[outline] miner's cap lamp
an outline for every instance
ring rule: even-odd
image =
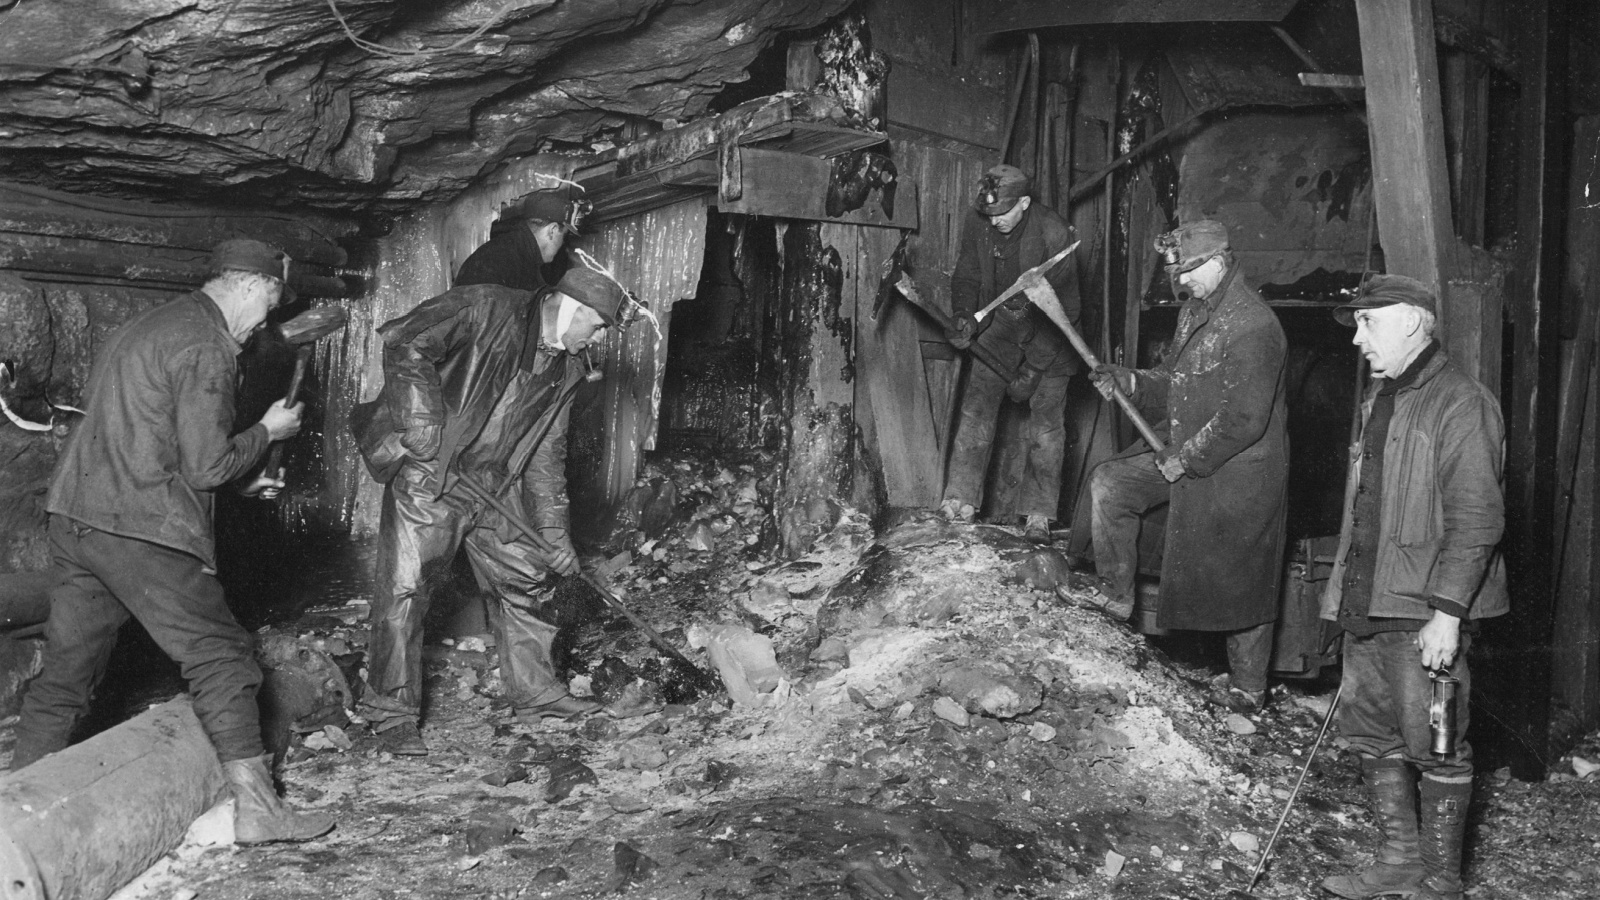
[[[1191,223],[1160,235],[1154,240],[1154,246],[1173,277],[1195,269],[1229,249],[1229,239],[1227,227],[1219,221],[1206,219]]]
[[[1021,198],[1030,195],[1031,182],[1027,175],[1015,166],[997,165],[988,170],[979,182],[973,205],[978,212],[985,216],[1003,215],[1011,210]]]

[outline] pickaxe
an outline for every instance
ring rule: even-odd
[[[1041,263],[1022,273],[1016,280],[998,296],[973,316],[979,323],[997,307],[1017,294],[1026,291],[1031,285],[1046,283],[1046,273],[1078,247],[1081,241],[1075,242]]]
[[[1058,298],[1050,284],[1041,277],[1023,287],[1030,301],[1044,312],[1049,319],[1060,329],[1091,370],[1099,366],[1100,362],[1078,332],[1067,318]],[[1113,398],[1124,411],[1153,451],[1160,452],[1165,445],[1113,378],[1112,386]]]
[[[915,283],[906,271],[905,260],[908,233],[902,239],[891,256],[889,269],[880,283],[871,317],[872,321],[878,321],[879,314],[894,294],[899,294],[930,319],[946,334],[953,329],[953,322],[949,315],[923,298]],[[979,360],[1008,382],[1016,375],[1015,370],[1006,366],[987,348],[973,341],[967,349]]]
[[[343,307],[328,305],[307,310],[279,326],[279,331],[286,341],[297,348],[295,367],[284,401],[285,406],[293,406],[297,401],[316,341],[344,328],[348,320],[348,313]],[[282,461],[283,442],[276,442],[270,450],[262,473],[282,478]]]

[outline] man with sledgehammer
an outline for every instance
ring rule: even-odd
[[[293,811],[277,796],[262,738],[256,696],[262,675],[253,655],[252,639],[229,612],[216,571],[213,526],[214,492],[258,468],[272,443],[294,435],[301,425],[301,404],[274,403],[256,424],[232,435],[237,353],[285,294],[290,260],[281,250],[254,240],[228,240],[213,249],[209,279],[196,292],[139,314],[111,335],[97,357],[84,398],[85,416],[71,436],[58,463],[47,500],[52,552],[63,579],[52,595],[43,671],[26,693],[12,764],[13,771],[66,746],[124,622],[133,617],[181,668],[193,699],[193,710],[215,748],[236,799],[235,835],[240,844],[309,840],[334,828],[331,816]],[[243,493],[271,499],[283,488],[282,480],[262,474]]]
[[[565,471],[569,388],[586,374],[580,355],[626,319],[633,301],[613,278],[584,266],[573,266],[553,288],[531,292],[485,283],[453,288],[380,327],[386,381],[379,397],[354,409],[350,424],[371,473],[385,488],[380,522],[366,690],[357,709],[392,753],[426,755],[419,722],[422,686],[422,622],[429,603],[430,579],[464,546],[478,582],[501,601],[497,643],[506,690],[520,720],[572,719],[598,711],[600,705],[571,696],[550,658],[557,627],[537,614],[559,577],[579,571],[570,535]],[[530,519],[553,553],[537,550],[514,525],[462,483],[466,478],[489,489],[520,518]]]

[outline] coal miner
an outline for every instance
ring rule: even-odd
[[[1092,535],[1097,572],[1104,581],[1107,614],[1125,620],[1133,610],[1141,515],[1166,503],[1168,509],[1157,621],[1159,628],[1225,632],[1230,674],[1207,699],[1237,712],[1258,710],[1264,702],[1284,557],[1288,448],[1284,378],[1287,341],[1276,315],[1244,281],[1229,246],[1226,226],[1204,219],[1160,236],[1155,245],[1183,302],[1171,346],[1159,368],[1136,370],[1104,364],[1090,377],[1109,400],[1113,379],[1151,421],[1165,422],[1171,436],[1165,448],[1157,453],[1142,444],[1096,467],[1091,477]]]
[[[263,743],[256,696],[263,675],[253,656],[252,639],[229,611],[217,574],[212,515],[216,491],[244,480],[244,494],[275,498],[284,483],[257,471],[271,443],[295,435],[301,426],[301,406],[277,402],[255,423],[234,435],[236,355],[284,294],[290,258],[277,248],[253,240],[229,240],[213,249],[209,278],[199,290],[137,315],[110,336],[98,355],[84,397],[85,416],[68,441],[53,477],[47,500],[52,553],[62,581],[52,593],[43,669],[26,694],[12,762],[14,771],[66,746],[117,639],[118,630],[131,616],[180,667],[193,699],[194,712],[215,749],[236,799],[235,840],[245,844],[312,839],[333,829],[334,821],[326,815],[294,812],[277,796]]]
[[[358,709],[392,751],[416,756],[428,752],[418,728],[422,686],[422,621],[430,601],[430,582],[444,573],[463,544],[478,582],[499,600],[498,645],[503,682],[519,719],[576,718],[599,710],[598,705],[569,695],[550,658],[557,627],[541,616],[540,607],[554,590],[556,577],[579,571],[570,536],[565,474],[568,410],[556,397],[586,373],[579,356],[619,322],[627,298],[621,285],[596,270],[574,265],[555,287],[529,292],[496,285],[455,287],[380,327],[386,381],[379,398],[356,409],[351,424],[374,477],[386,484],[380,521],[366,691]],[[556,548],[545,556],[460,482],[464,474],[494,492]]]
[[[984,364],[973,363],[962,399],[940,511],[952,521],[971,521],[980,506],[1003,396],[1030,408],[1025,430],[1026,464],[1018,490],[1018,510],[1024,519],[1026,537],[1039,541],[1049,540],[1049,525],[1058,506],[1065,444],[1065,400],[1070,376],[1079,369],[1079,358],[1059,329],[1021,293],[997,307],[980,326],[975,314],[1025,273],[1073,244],[1075,232],[1056,212],[1034,201],[1029,178],[1015,166],[999,165],[990,169],[980,182],[964,231],[952,283],[953,323],[945,337],[960,350],[980,343],[1006,370],[1000,374]],[[1081,311],[1075,265],[1069,256],[1045,273],[1069,320],[1076,325]]]
[[[492,229],[490,240],[473,252],[460,267],[453,282],[456,287],[478,284],[496,284],[531,292],[547,288],[542,268],[555,260],[569,235],[577,235],[590,206],[587,200],[571,196],[571,189],[537,191],[527,195],[508,207]]]
[[[1472,752],[1466,738],[1471,682],[1466,656],[1474,622],[1509,611],[1504,564],[1495,549],[1503,534],[1503,419],[1494,395],[1451,360],[1436,341],[1437,306],[1434,294],[1420,282],[1403,276],[1375,275],[1354,302],[1335,311],[1340,323],[1356,327],[1354,342],[1369,363],[1373,381],[1362,403],[1360,437],[1352,447],[1339,546],[1322,605],[1322,615],[1343,627],[1343,701],[1339,711],[1339,730],[1357,754],[1383,840],[1371,867],[1324,880],[1323,888],[1344,899],[1396,894],[1427,900],[1460,900],[1462,849],[1473,775]],[[1439,679],[1454,690],[1454,728],[1431,733],[1429,705]]]

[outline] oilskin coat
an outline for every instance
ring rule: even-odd
[[[1144,409],[1167,419],[1172,447],[1189,473],[1171,485],[1158,620],[1159,628],[1232,632],[1275,620],[1284,558],[1288,448],[1284,376],[1287,341],[1277,317],[1230,263],[1229,271],[1208,300],[1190,300],[1182,307],[1173,341],[1162,367],[1137,372],[1135,401]]]

